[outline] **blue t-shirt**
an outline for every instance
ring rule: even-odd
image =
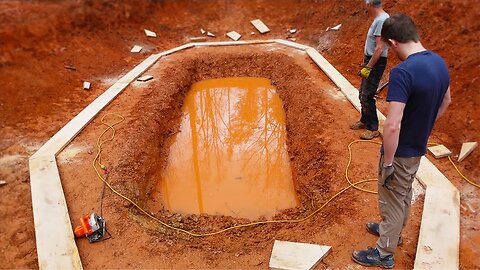
[[[447,66],[444,60],[438,55],[431,51],[423,51],[411,55],[403,62],[392,69],[389,80],[389,87],[387,97],[388,102],[394,101],[401,102],[406,104],[403,114],[399,138],[399,144],[394,156],[405,157],[413,157],[425,155],[428,140],[437,116],[439,108],[443,101],[444,96],[450,84],[450,79]]]

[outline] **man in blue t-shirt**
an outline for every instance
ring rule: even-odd
[[[421,157],[426,153],[427,141],[436,120],[444,113],[451,101],[450,90],[450,79],[447,66],[444,60],[434,52],[426,50],[421,43],[414,23],[411,18],[403,14],[396,14],[385,21],[381,33],[383,39],[403,62],[392,69],[389,80],[389,90],[386,98],[389,103],[387,118],[385,122],[379,167],[378,194],[378,203],[382,221],[378,223],[367,223],[367,231],[379,236],[376,247],[365,250],[354,251],[352,257],[355,262],[367,266],[378,266],[386,268],[394,268],[394,253],[397,245],[401,243],[401,233],[407,221],[412,197],[412,183],[419,166]]]

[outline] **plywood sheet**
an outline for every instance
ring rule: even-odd
[[[252,25],[261,33],[263,34],[269,32],[270,30],[260,19],[256,19],[251,21]]]
[[[459,162],[463,161],[478,145],[478,142],[465,142],[467,143],[463,143],[461,149],[458,159]]]
[[[330,252],[331,248],[330,246],[323,246],[319,245],[275,240],[269,264],[270,269],[295,270],[307,270],[312,269]]]
[[[441,158],[449,156],[453,153],[447,148],[443,145],[435,145],[437,146],[428,147],[428,149],[436,159]]]
[[[226,35],[232,39],[232,40],[237,41],[241,38],[241,35],[235,31],[231,31],[232,32],[228,32]]]

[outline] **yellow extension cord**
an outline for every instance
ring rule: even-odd
[[[361,191],[369,193],[376,194],[377,192],[358,187],[358,185],[367,182],[377,181],[377,179],[368,179],[352,183],[348,175],[348,171],[352,161],[352,153],[351,146],[356,143],[370,143],[380,145],[380,142],[364,140],[357,140],[353,141],[348,145],[349,157],[345,172],[345,177],[349,185],[338,192],[313,212],[303,218],[287,220],[273,220],[253,222],[229,227],[217,231],[206,233],[197,233],[172,226],[160,220],[145,210],[129,198],[117,191],[100,173],[96,165],[97,163],[103,170],[107,170],[107,167],[101,163],[101,148],[104,143],[111,141],[115,138],[115,127],[126,119],[118,113],[107,113],[101,119],[101,124],[108,126],[97,139],[97,153],[93,161],[92,165],[99,179],[104,182],[107,187],[115,194],[129,202],[144,214],[157,222],[170,229],[187,234],[194,237],[200,237],[211,236],[226,232],[231,230],[265,224],[280,223],[297,223],[302,222],[310,218],[319,212],[328,204],[338,196],[352,187]],[[110,115],[118,116],[119,120],[112,124],[105,123],[105,118]],[[480,186],[467,178],[461,173],[449,156],[450,161],[460,175],[471,184],[480,188]],[[103,140],[101,139],[110,130],[113,132],[110,138]]]

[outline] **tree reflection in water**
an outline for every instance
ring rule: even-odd
[[[286,145],[285,116],[281,100],[268,79],[260,78],[225,78],[202,81],[194,84],[185,99],[181,129],[171,147],[166,169],[163,174],[160,186],[165,208],[175,212],[198,214],[202,213],[227,215],[252,219],[256,219],[262,216],[271,217],[280,210],[291,208],[298,204],[295,193]]]

